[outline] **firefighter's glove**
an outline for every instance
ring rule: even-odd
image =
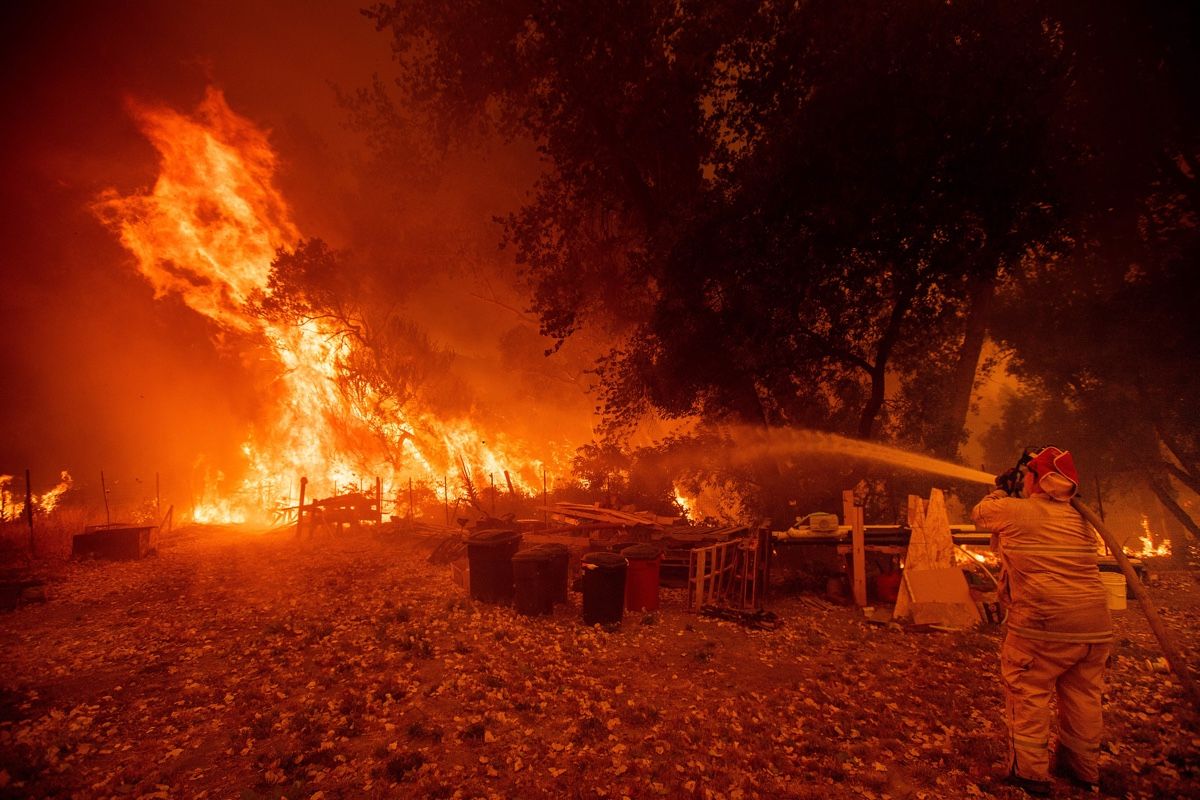
[[[995,480],[995,485],[1007,494],[1011,496],[1017,496],[1021,490],[1023,481],[1022,471],[1020,467],[1014,467],[997,476]]]

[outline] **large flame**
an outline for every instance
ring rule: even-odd
[[[679,486],[676,482],[673,486],[675,503],[681,510],[682,515],[684,519],[691,520],[696,517],[696,503],[695,498],[691,496]]]
[[[443,496],[448,485],[458,485],[460,465],[479,475],[510,473],[512,482],[524,492],[540,483],[544,460],[555,454],[539,453],[540,458],[520,457],[517,446],[494,434],[482,432],[469,420],[442,420],[425,409],[379,402],[370,392],[344,392],[337,376],[355,344],[322,319],[287,326],[255,315],[252,300],[267,289],[271,263],[279,249],[294,246],[301,238],[286,201],[273,183],[277,161],[266,133],[230,109],[221,92],[211,89],[193,116],[167,108],[132,105],[134,119],[161,156],[161,171],[151,192],[123,196],[109,189],[95,207],[136,259],[138,268],[159,295],[178,294],[187,305],[228,331],[260,338],[274,356],[279,390],[271,420],[252,431],[243,448],[247,470],[237,493],[210,477],[192,515],[198,521],[241,522],[272,506],[294,505],[299,475],[310,478],[310,497],[356,487],[373,491],[376,476],[382,479],[386,496],[405,479],[418,478]]]
[[[12,475],[0,475],[0,521],[19,519],[25,512],[25,502],[22,495],[14,493],[12,489],[14,480]],[[31,494],[32,505],[35,510],[44,513],[48,513],[54,510],[62,496],[73,486],[73,479],[67,471],[61,471],[60,480],[56,486],[40,494]]]
[[[1168,557],[1173,553],[1170,544],[1165,541],[1158,545],[1154,544],[1154,536],[1150,528],[1148,516],[1142,513],[1140,525],[1144,534],[1139,538],[1140,550],[1135,550],[1132,545],[1126,544],[1125,549],[1130,556],[1141,558],[1162,557]]]

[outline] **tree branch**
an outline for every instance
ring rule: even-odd
[[[826,354],[845,364],[861,369],[869,374],[874,368],[872,364],[862,357],[836,346],[832,342],[808,329],[800,328],[797,333],[806,337],[816,344],[819,349]]]
[[[1159,479],[1149,478],[1147,484],[1159,500],[1181,523],[1193,541],[1200,540],[1200,527],[1180,505],[1171,497],[1167,487]]]
[[[859,426],[859,438],[870,439],[873,427],[884,402],[886,370],[890,355],[899,338],[904,319],[912,303],[916,288],[915,283],[909,282],[901,286],[887,326],[879,341],[875,357],[875,361],[870,370],[871,382],[871,396],[863,410]]]
[[[1178,480],[1194,492],[1200,495],[1200,480],[1185,470],[1175,464],[1164,460],[1161,464],[1162,468],[1171,474]]]
[[[1156,433],[1160,441],[1163,445],[1176,460],[1178,464],[1190,475],[1192,473],[1194,464],[1190,463],[1191,459],[1186,458],[1176,438],[1167,433],[1163,428],[1160,421],[1155,421],[1154,428]]]

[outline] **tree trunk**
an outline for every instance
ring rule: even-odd
[[[940,457],[951,460],[957,457],[970,409],[979,363],[986,337],[989,316],[995,293],[994,275],[988,275],[976,280],[969,297],[963,342],[960,346],[957,359],[950,377],[945,410],[945,424],[938,429],[938,441],[928,442],[934,453]]]
[[[1159,420],[1155,425],[1155,430],[1160,442],[1168,451],[1178,464],[1173,464],[1168,460],[1168,468],[1180,480],[1187,485],[1194,491],[1200,494],[1200,482],[1196,476],[1200,474],[1200,466],[1197,462],[1194,451],[1185,451],[1180,445],[1176,438],[1170,434]]]
[[[1194,492],[1200,495],[1200,482],[1197,478],[1170,462],[1165,462],[1162,467],[1165,469],[1178,480]]]
[[[1148,478],[1148,484],[1158,499],[1180,522],[1193,540],[1200,540],[1200,527],[1180,505],[1171,497],[1168,487],[1158,478]]]
[[[860,439],[868,440],[872,438],[874,427],[885,400],[885,381],[888,362],[892,351],[899,340],[903,323],[911,306],[916,287],[913,283],[906,283],[900,287],[887,327],[880,338],[869,374],[871,382],[871,395],[861,414],[858,435]]]
[[[865,440],[871,439],[874,427],[885,400],[886,361],[879,361],[870,373],[871,385],[871,394],[860,418],[858,437]]]

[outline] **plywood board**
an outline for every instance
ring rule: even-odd
[[[905,590],[911,598],[911,612],[914,622],[941,624],[953,627],[969,627],[980,622],[978,609],[971,597],[962,569],[957,567],[911,570],[906,568],[904,575]]]
[[[973,627],[980,622],[978,612],[973,605],[967,606],[959,604],[939,603],[913,603],[911,611],[914,624],[930,624],[953,628],[959,628],[964,629]]]
[[[904,561],[904,571],[949,568],[953,563],[954,545],[950,530],[943,491],[934,488],[927,503],[916,496],[910,496],[908,503],[908,522],[911,529],[911,534]],[[895,616],[901,619],[911,614],[910,598],[903,591],[898,598],[895,610]]]
[[[954,547],[947,515],[944,496],[941,490],[933,489],[919,524],[912,524],[912,533],[905,561],[906,568],[919,569],[932,569],[952,566]]]
[[[914,602],[970,602],[969,589],[961,568],[953,567],[930,569],[911,569],[906,567],[904,575]]]

